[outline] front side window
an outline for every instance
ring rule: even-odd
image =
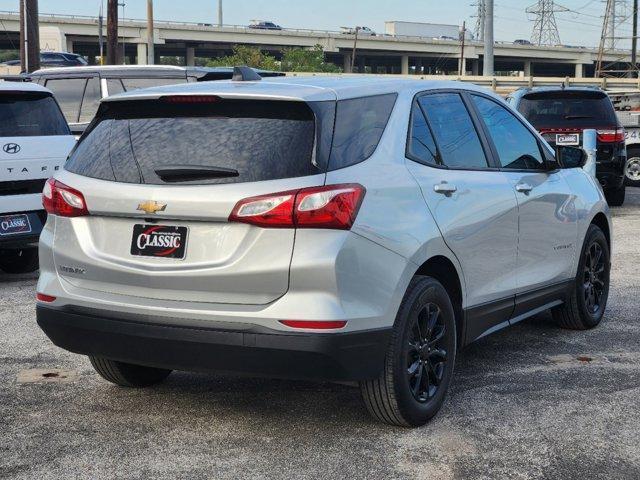
[[[334,170],[356,164],[369,158],[374,152],[386,127],[397,97],[395,93],[337,101],[336,116],[332,151],[330,161],[330,169]]]
[[[497,151],[502,167],[506,169],[531,170],[539,170],[544,168],[544,163],[537,139],[515,116],[504,107],[494,101],[482,96],[472,95],[473,100],[489,132]]]
[[[421,163],[429,165],[433,165],[437,164],[438,155],[436,145],[423,113],[417,102],[414,102],[412,109],[411,120],[411,131],[408,146],[408,151],[409,157]]]
[[[47,80],[45,86],[52,91],[61,108],[65,118],[70,123],[77,123],[79,118],[80,108],[86,83],[86,78],[76,78],[68,79],[51,79]]]
[[[9,94],[0,94],[0,137],[45,136],[70,135],[69,128],[61,112],[54,99],[50,94],[34,93],[13,93]]]
[[[439,149],[440,156],[444,165],[455,168],[486,168],[488,163],[481,143],[468,111],[459,94],[455,93],[426,94],[418,99],[419,103],[426,115]]]

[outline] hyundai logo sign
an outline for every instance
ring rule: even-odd
[[[8,154],[14,154],[18,153],[21,149],[20,145],[19,145],[15,143],[7,143],[2,147],[4,152]]]

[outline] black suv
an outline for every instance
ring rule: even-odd
[[[624,203],[625,193],[625,178],[624,169],[626,162],[625,132],[616,115],[612,102],[604,91],[595,87],[563,87],[539,87],[519,89],[508,97],[507,101],[525,117],[543,136],[550,145],[582,145],[582,132],[586,129],[597,129],[597,139],[596,175],[611,206],[619,206]]]

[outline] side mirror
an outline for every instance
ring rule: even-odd
[[[586,151],[579,147],[567,146],[556,146],[556,157],[561,168],[565,169],[574,168],[580,168],[584,167],[588,159],[588,155]]]

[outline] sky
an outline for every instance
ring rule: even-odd
[[[338,30],[342,26],[368,26],[376,31],[384,32],[384,21],[393,20],[458,24],[466,20],[468,28],[473,29],[476,21],[473,17],[476,7],[471,5],[476,0],[335,0],[223,0],[224,10],[224,23],[232,25],[247,25],[252,19],[271,20],[287,28]],[[605,2],[598,0],[566,0],[555,2],[571,11],[555,14],[562,44],[572,45],[598,46]],[[517,38],[530,38],[533,22],[524,10],[537,0],[495,0],[495,39],[499,41],[511,41]],[[208,23],[217,23],[217,0],[154,0],[154,13],[156,20],[167,20]],[[39,0],[40,13],[96,15],[102,0]],[[141,19],[146,17],[146,0],[119,0],[125,2],[125,17]],[[19,0],[0,0],[0,11],[18,11]],[[630,19],[620,29],[621,35],[631,35]]]

